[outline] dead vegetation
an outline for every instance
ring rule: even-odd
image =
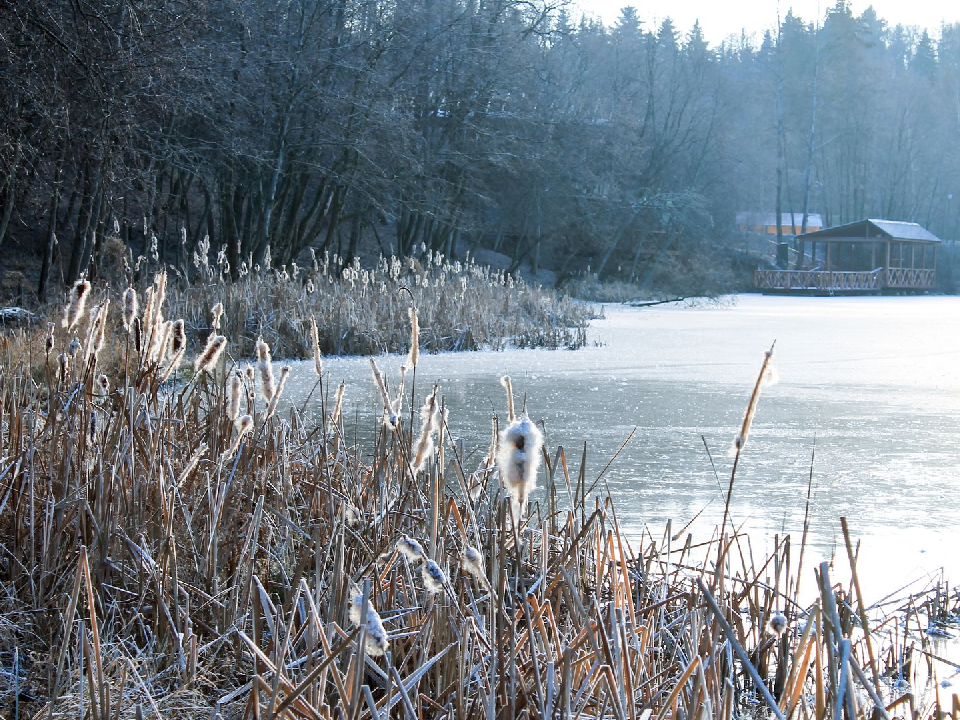
[[[613,498],[595,495],[585,453],[570,459],[562,448],[542,450],[541,488],[528,503],[509,503],[497,472],[497,421],[478,468],[449,430],[458,423],[442,409],[442,388],[417,387],[415,364],[398,380],[381,376],[386,414],[371,447],[353,447],[341,414],[342,391],[321,374],[309,413],[275,411],[283,387],[263,346],[258,367],[236,368],[224,358],[199,358],[190,382],[163,385],[182,357],[164,314],[164,281],[159,278],[143,296],[127,330],[105,338],[119,358],[117,373],[100,373],[104,304],[93,304],[75,324],[84,340],[71,347],[73,334],[58,326],[49,338],[6,342],[0,377],[0,709],[13,718],[387,718],[453,717],[724,718],[771,715],[784,718],[957,717],[960,699],[925,690],[938,653],[930,635],[957,620],[959,595],[945,583],[871,607],[859,596],[855,546],[846,535],[852,583],[838,583],[826,562],[813,571],[817,598],[806,604],[797,584],[810,573],[790,537],[776,538],[770,555],[755,557],[750,541],[724,524],[707,542],[667,532],[628,540],[619,525]],[[193,324],[209,323],[208,348],[235,326],[227,295],[221,325],[205,308],[193,308]],[[749,422],[745,422],[738,451],[746,446]],[[412,413],[423,402],[422,423]]]

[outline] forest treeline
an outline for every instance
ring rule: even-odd
[[[960,220],[960,25],[945,26],[936,34],[887,24],[869,7],[858,14],[841,0],[819,20],[786,15],[777,30],[709,45],[700,27],[648,26],[627,6],[610,28],[552,0],[20,0],[0,5],[0,250],[34,253],[39,260],[38,296],[97,268],[100,259],[127,251],[159,258],[188,273],[193,255],[202,247],[237,274],[254,265],[288,265],[310,247],[351,263],[364,240],[402,257],[430,250],[455,258],[474,248],[497,250],[519,264],[549,265],[563,277],[588,271],[605,278],[709,290],[724,281],[737,210],[816,212],[830,225],[871,216],[919,222],[943,238],[955,238]]]

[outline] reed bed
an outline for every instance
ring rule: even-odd
[[[490,448],[464,448],[451,434],[458,422],[443,409],[442,389],[416,382],[417,351],[412,347],[405,376],[373,370],[384,399],[384,418],[370,447],[355,447],[341,411],[344,390],[317,365],[318,386],[308,408],[276,412],[286,373],[271,362],[269,342],[251,349],[249,369],[226,359],[231,299],[218,311],[196,315],[211,327],[189,381],[170,385],[171,367],[184,362],[173,323],[164,320],[163,279],[158,279],[146,301],[123,309],[125,330],[114,336],[102,305],[66,312],[67,324],[26,348],[7,345],[0,377],[0,702],[4,718],[515,718],[519,717],[656,718],[802,717],[806,718],[957,717],[960,697],[943,695],[936,684],[937,632],[949,632],[960,611],[959,593],[946,582],[869,607],[860,596],[854,544],[846,527],[850,583],[835,582],[843,561],[807,570],[789,537],[775,538],[771,553],[758,557],[749,539],[724,525],[703,543],[681,533],[627,539],[610,496],[595,494],[585,448],[570,458],[562,447],[548,450],[528,418],[514,414],[511,383],[505,416],[493,419]],[[107,345],[118,353],[120,371],[104,376],[99,355]],[[818,597],[804,605],[798,583],[808,575]],[[76,329],[86,340],[70,348]]]
[[[372,268],[361,267],[359,260],[342,269],[340,258],[325,256],[302,268],[295,265],[276,271],[242,270],[242,276],[234,282],[225,274],[223,265],[212,265],[199,261],[189,284],[181,283],[168,300],[172,314],[185,319],[189,328],[201,333],[209,328],[207,310],[219,301],[224,305],[223,326],[231,332],[231,348],[237,355],[251,355],[258,337],[264,337],[278,357],[311,358],[308,327],[311,317],[317,321],[321,351],[326,354],[374,354],[403,351],[409,342],[408,307],[413,305],[420,313],[422,347],[425,351],[501,349],[509,345],[520,347],[578,348],[585,343],[587,321],[595,316],[590,307],[473,261],[452,261],[429,251],[420,259],[381,258]]]

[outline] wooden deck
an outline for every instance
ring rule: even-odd
[[[773,270],[757,270],[755,277],[756,287],[761,290],[792,291],[850,292],[877,292],[887,289],[933,289],[935,281],[935,269],[879,268],[871,271]]]

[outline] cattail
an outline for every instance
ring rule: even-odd
[[[291,370],[290,365],[285,365],[281,368],[280,379],[275,392],[271,398],[267,408],[266,417],[268,419],[274,415],[280,398],[282,394]]]
[[[469,574],[481,581],[486,581],[486,575],[484,566],[483,557],[479,550],[473,547],[467,546],[464,550],[461,560],[462,568]]]
[[[384,423],[393,431],[397,431],[399,424],[399,410],[390,399],[387,390],[384,378],[375,361],[371,357],[370,362],[372,369],[374,380],[381,395],[384,407]]]
[[[421,567],[421,573],[424,583],[425,588],[429,594],[437,594],[443,591],[446,581],[445,576],[440,566],[433,559],[426,559]]]
[[[78,338],[74,337],[68,347],[68,352],[70,357],[75,357],[81,348],[81,344]]]
[[[408,367],[412,369],[416,368],[419,356],[419,320],[417,311],[414,307],[409,307],[408,312],[411,324],[411,344],[407,361]]]
[[[775,612],[769,619],[767,626],[768,631],[773,635],[780,636],[785,630],[787,623],[786,617],[781,612]]]
[[[417,540],[405,535],[397,542],[397,549],[406,559],[412,563],[418,562],[426,559],[426,554],[421,544]]]
[[[266,402],[270,403],[276,391],[276,384],[272,366],[272,360],[269,345],[261,338],[259,338],[256,345],[258,361],[258,368],[261,379],[261,394]]]
[[[140,317],[135,317],[134,319],[132,332],[133,336],[135,349],[138,353],[142,353],[142,343],[143,339],[142,322]]]
[[[512,422],[501,434],[497,462],[500,472],[501,481],[506,492],[511,498],[515,524],[520,522],[530,494],[535,487],[537,471],[541,458],[542,436],[538,428],[528,417],[524,416]]]
[[[104,395],[108,395],[110,390],[110,384],[109,380],[105,374],[100,374],[97,380],[97,384],[100,394]]]
[[[71,292],[71,299],[65,311],[62,326],[70,330],[76,327],[83,315],[91,287],[90,282],[86,280],[79,280],[74,286]]]
[[[158,365],[166,360],[171,350],[171,338],[173,330],[173,322],[166,319],[161,326],[158,342],[154,345],[154,357],[151,359]]]
[[[221,456],[221,462],[227,458],[235,455],[243,438],[253,427],[253,419],[251,415],[245,414],[235,420],[234,425],[236,431],[234,440],[229,447]]]
[[[84,360],[84,364],[92,363],[96,364],[99,354],[102,349],[104,342],[104,337],[106,316],[110,300],[106,300],[103,304],[95,308],[90,314],[90,322],[84,345],[85,349]]]
[[[734,449],[736,453],[740,452],[746,443],[749,433],[756,411],[762,387],[769,383],[768,374],[772,372],[772,367],[771,363],[774,351],[774,345],[769,350],[765,352],[763,363],[752,392],[739,434],[736,437],[734,441]]]
[[[69,372],[70,362],[70,356],[66,353],[61,353],[58,357],[58,375],[61,382],[65,381]]]
[[[243,375],[238,371],[232,375],[230,384],[228,405],[227,416],[232,421],[236,421],[239,415],[240,408],[243,391]]]
[[[55,343],[55,323],[49,323],[48,332],[45,342],[45,353],[48,357],[53,350]]]
[[[198,375],[213,368],[222,353],[226,347],[227,339],[223,336],[212,332],[208,338],[205,348],[195,362],[195,373]]]
[[[255,382],[255,370],[252,364],[247,363],[244,369],[244,373],[247,380],[251,385]]]
[[[170,339],[170,349],[175,357],[185,351],[186,345],[185,323],[183,319],[178,319],[172,323],[172,333]]]
[[[212,309],[212,329],[219,332],[221,320],[224,310],[223,302],[217,302]]]
[[[132,328],[134,319],[137,315],[138,307],[138,297],[136,291],[133,287],[128,287],[123,296],[123,323],[124,327],[129,333]]]
[[[434,447],[433,434],[440,428],[440,410],[437,397],[439,386],[434,384],[433,391],[427,398],[420,411],[421,421],[420,437],[417,443],[413,468],[414,472],[419,472],[433,453]]]
[[[311,337],[312,341],[315,366],[315,370],[318,377],[322,376],[323,361],[319,343],[319,334],[315,319],[311,317],[310,321]]]
[[[367,604],[367,615],[365,625],[365,638],[364,647],[367,654],[373,657],[383,656],[389,645],[388,635],[385,630],[380,617],[369,598]],[[363,593],[354,585],[350,592],[348,614],[352,623],[359,626],[361,622]]]
[[[508,416],[508,420],[511,424],[515,420],[514,397],[511,378],[507,375],[500,378],[501,385],[506,389],[507,395]]]
[[[335,398],[335,403],[331,421],[333,425],[338,425],[342,417],[342,406],[345,389],[345,383],[342,381],[339,386]]]

